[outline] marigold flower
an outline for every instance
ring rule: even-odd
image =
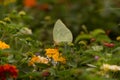
[[[0,41],[0,49],[6,49],[11,47],[4,42]]]
[[[36,0],[23,0],[24,7],[25,6],[30,8],[36,6],[37,2]]]
[[[40,63],[47,64],[48,63],[48,59],[44,57],[34,55],[29,62],[29,65],[34,65],[34,63]]]
[[[18,74],[18,68],[17,70],[16,66],[8,64],[3,64],[5,65],[0,65],[0,79],[2,80],[6,80],[7,77],[16,78],[17,78]]]

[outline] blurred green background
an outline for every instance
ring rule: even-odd
[[[113,39],[117,36],[120,35],[120,26],[119,28],[120,22],[120,0],[35,0],[37,4],[35,6],[27,7],[26,6],[24,3],[25,0],[15,0],[17,1],[8,5],[2,5],[3,2],[8,0],[0,0],[1,1],[0,10],[0,19],[1,19],[8,15],[8,13],[9,13],[15,10],[17,11],[21,11],[22,10],[26,11],[27,16],[24,20],[24,23],[28,25],[28,27],[32,29],[32,30],[35,35],[35,37],[42,41],[46,41],[51,42],[52,40],[52,31],[55,23],[57,19],[61,19],[64,23],[71,31],[73,34],[73,35],[75,39],[77,35],[79,35],[82,30],[82,26],[85,25],[89,31],[93,30],[97,28],[101,28],[105,30],[107,32],[111,31],[111,34],[108,35]],[[28,0],[30,1],[32,0]]]

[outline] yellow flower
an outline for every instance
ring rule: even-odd
[[[66,63],[66,59],[62,57],[63,56],[59,53],[58,49],[46,49],[46,53],[47,57],[51,58],[56,62]]]
[[[25,11],[21,11],[18,13],[21,17],[22,16],[26,15],[26,12]]]
[[[59,53],[57,53],[52,56],[52,57],[55,62],[59,61]]]
[[[11,47],[4,42],[0,41],[0,49],[6,49]]]
[[[115,65],[103,64],[103,67],[102,65],[101,69],[106,72],[109,71],[120,71],[120,66]]]
[[[51,16],[45,16],[45,18],[43,19],[47,20],[51,20]]]
[[[110,65],[108,64],[103,64],[101,68],[102,70],[106,72],[109,71],[110,67]]]
[[[6,17],[5,16],[4,21],[9,22],[12,20],[8,17]]]
[[[111,71],[116,71],[114,72],[119,71],[120,71],[120,66],[115,65],[111,65],[110,68]]]
[[[48,55],[46,56],[51,57],[56,54],[59,53],[58,50],[59,49],[52,49],[48,48],[50,49],[45,49],[46,53],[45,55]]]
[[[66,63],[66,59],[62,57],[59,53],[57,53],[51,57],[55,60],[53,61],[64,63]]]
[[[34,65],[34,63],[40,63],[47,64],[48,63],[48,59],[44,57],[34,55],[29,62],[29,65]]]
[[[120,41],[120,36],[119,36],[115,39],[118,41]]]
[[[64,57],[60,57],[59,60],[60,62],[65,64],[66,63],[66,59]]]

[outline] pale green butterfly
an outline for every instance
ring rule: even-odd
[[[71,32],[64,24],[60,19],[58,19],[55,24],[54,26],[53,33],[53,41],[54,39],[55,43],[59,44],[58,43],[64,42],[67,43],[71,43],[73,41],[73,37]]]

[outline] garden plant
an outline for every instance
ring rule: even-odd
[[[108,14],[105,14],[105,12],[98,14],[90,16],[87,15],[92,12],[95,14],[95,9],[100,2],[96,0],[97,5],[93,5],[91,0],[80,1],[78,0],[73,1],[73,6],[72,4],[72,0],[33,0],[0,0],[0,80],[120,80],[120,42],[119,23],[114,21],[119,15],[119,11],[115,10],[111,11],[111,5],[109,5]],[[90,7],[85,7],[86,12],[81,8],[80,15],[78,9],[79,7],[79,2],[85,4],[89,4]],[[62,5],[57,8],[62,12],[57,16],[58,12],[56,5]],[[77,12],[79,15],[73,15]],[[90,20],[88,18],[92,18],[90,22],[87,22]],[[114,16],[110,14],[114,12]],[[102,27],[94,27],[97,25]],[[111,16],[111,19],[106,16]],[[105,0],[109,2],[111,0]],[[88,17],[84,17],[84,16],[88,16]],[[108,29],[108,25],[110,26]],[[120,0],[115,0],[118,1]]]

